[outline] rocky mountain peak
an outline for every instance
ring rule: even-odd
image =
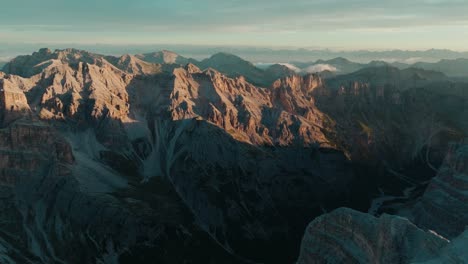
[[[192,74],[195,73],[200,73],[201,71],[201,69],[192,63],[188,63],[185,67],[186,71]]]
[[[320,76],[316,74],[308,74],[303,76],[295,74],[279,79],[273,83],[272,87],[275,89],[282,87],[286,87],[290,88],[295,91],[301,91],[305,94],[310,94],[315,89],[322,85],[322,80]]]
[[[209,58],[201,62],[208,63],[206,62],[213,63],[233,64],[246,64],[254,66],[253,65],[253,64],[247,61],[236,55],[224,52],[220,52],[213,55]]]
[[[162,51],[150,53],[140,54],[134,56],[138,58],[139,59],[148,62],[152,63],[163,64],[175,64],[184,65],[188,63],[194,61],[192,60],[184,57],[174,52],[166,50],[162,50]]]
[[[266,69],[267,74],[278,76],[286,76],[293,75],[297,72],[295,70],[285,65],[281,64],[273,64]]]
[[[33,55],[36,53],[40,54],[41,55],[48,55],[52,54],[52,51],[48,48],[40,48],[38,52],[34,52]]]
[[[24,77],[30,77],[41,72],[48,67],[53,67],[62,64],[75,65],[81,62],[92,64],[104,65],[107,63],[104,58],[100,55],[81,50],[73,49],[56,50],[53,52],[48,49],[42,49],[30,55],[18,56],[4,66],[4,72],[17,75]]]
[[[105,58],[116,67],[125,72],[133,74],[138,74],[142,75],[155,74],[162,72],[162,66],[159,64],[151,63],[144,61],[133,55],[126,54],[118,58],[113,57],[109,56]]]

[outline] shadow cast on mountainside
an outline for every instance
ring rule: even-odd
[[[355,186],[352,166],[342,153],[334,149],[272,146],[255,146],[238,141],[222,129],[206,121],[191,119],[171,121],[163,117],[154,116],[152,122],[147,122],[150,133],[145,138],[136,138],[131,143],[135,156],[131,157],[114,151],[102,153],[102,159],[118,170],[132,177],[134,187],[140,190],[147,183],[138,183],[143,177],[158,178],[170,182],[183,203],[195,217],[197,223],[227,251],[246,259],[270,263],[278,259],[288,262],[293,261],[297,257],[300,241],[305,227],[310,220],[326,211],[342,206],[346,206],[366,211],[368,204],[353,204],[359,200],[366,201],[365,194],[351,190],[349,186]],[[156,169],[152,164],[159,164]],[[277,254],[272,255],[272,248]]]

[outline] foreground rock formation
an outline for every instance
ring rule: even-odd
[[[325,263],[463,263],[468,259],[464,249],[468,242],[466,234],[452,242],[434,232],[423,231],[406,219],[399,217],[384,214],[378,218],[346,208],[341,208],[319,217],[308,225],[302,243],[298,264]]]
[[[414,220],[418,225],[427,229],[434,230],[446,237],[453,238],[461,234],[468,225],[468,145],[467,143],[453,144],[437,176],[431,180],[424,194],[416,204],[412,214]]]
[[[452,144],[448,154],[436,177],[431,180],[424,194],[416,203],[410,201],[400,213],[408,215],[410,220],[396,216],[384,214],[378,218],[346,208],[338,209],[328,214],[321,216],[310,223],[305,232],[301,247],[301,252],[298,263],[420,263],[464,263],[468,260],[468,256],[465,250],[468,244],[468,213],[467,203],[468,195],[466,182],[468,178],[466,171],[467,151],[467,143]]]
[[[341,208],[315,219],[307,228],[301,247],[301,254],[297,263],[406,263],[426,261],[437,256],[437,252],[449,243],[448,241],[434,234],[422,231],[405,219],[388,215],[383,215],[378,218],[349,209]]]

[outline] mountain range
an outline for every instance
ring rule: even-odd
[[[10,57],[11,58],[18,55],[30,53],[41,46],[48,46],[53,49],[62,49],[65,47],[72,46],[95,53],[110,55],[123,54],[127,53],[134,54],[145,54],[154,52],[156,50],[164,50],[168,49],[179,54],[184,54],[188,57],[194,58],[198,60],[202,60],[216,53],[226,53],[235,54],[249,61],[257,63],[259,62],[270,63],[293,61],[307,62],[321,59],[326,60],[341,57],[361,63],[367,63],[371,61],[379,61],[400,62],[410,64],[420,61],[429,62],[435,62],[443,59],[447,59],[451,60],[459,58],[463,58],[468,59],[468,52],[464,51],[456,51],[445,49],[413,50],[349,50],[329,49],[313,47],[305,48],[283,47],[274,48],[262,47],[236,46],[196,45],[171,45],[163,44],[141,45],[97,44],[75,44],[25,43],[18,43],[12,44],[4,43],[0,43],[0,58]]]
[[[183,57],[170,51],[117,56],[103,55],[76,49],[53,50],[41,49],[33,54],[19,56],[8,62],[0,72],[0,224],[0,263],[359,263],[463,263],[466,259],[468,213],[468,82],[452,76],[465,76],[462,69],[452,66],[464,60],[439,61],[440,69],[432,64],[405,65],[374,62],[367,64],[354,63],[343,58],[306,63],[274,64],[262,69],[232,54],[218,53],[200,61]]]
[[[339,57],[331,60],[320,60],[313,62],[290,62],[289,65],[292,65],[297,72],[317,72],[328,71],[337,74],[348,74],[364,68],[387,65],[395,67],[402,70],[410,68],[416,68],[440,72],[450,77],[461,77],[468,78],[468,59],[457,59],[449,60],[445,59],[437,62],[417,62],[413,64],[409,64],[398,62],[372,61],[368,63],[358,63],[350,61],[344,58]]]

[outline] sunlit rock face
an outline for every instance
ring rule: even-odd
[[[273,84],[272,88],[262,88],[252,85],[242,77],[231,79],[213,69],[202,71],[192,64],[166,72],[161,72],[156,69],[157,65],[144,62],[133,56],[127,55],[120,58],[107,57],[76,50],[50,51],[42,50],[30,56],[19,57],[5,66],[6,72],[31,78],[26,79],[17,77],[12,82],[26,94],[31,107],[35,108],[43,119],[70,120],[80,123],[95,123],[104,118],[125,121],[138,114],[143,115],[149,113],[170,113],[172,120],[200,117],[217,125],[239,140],[258,145],[304,145],[319,144],[330,145],[323,132],[326,128],[321,124],[322,114],[314,105],[310,92],[322,83],[319,77],[310,75],[304,78],[297,76],[288,77]],[[137,77],[143,75],[160,72],[153,77]]]

